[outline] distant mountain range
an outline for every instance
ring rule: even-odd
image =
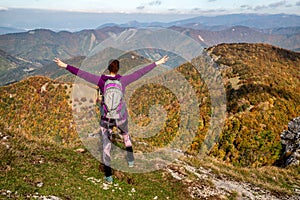
[[[229,14],[231,15],[209,16],[211,17],[205,16],[200,16],[183,20],[174,21],[165,23],[159,22],[140,22],[135,20],[127,23],[119,24],[115,23],[111,23],[103,24],[97,28],[101,28],[109,26],[132,27],[165,27],[178,26],[188,28],[198,29],[205,30],[223,30],[228,28],[232,26],[246,26],[251,28],[262,29],[270,29],[286,27],[291,27],[300,26],[300,16],[295,15],[279,14],[269,15],[247,14]]]
[[[80,56],[86,56],[99,44],[106,39],[114,35],[118,35],[124,31],[134,28],[153,27],[160,27],[176,31],[192,38],[203,47],[209,47],[223,43],[264,43],[294,51],[300,51],[300,16],[283,14],[273,15],[237,14],[211,17],[205,17],[201,16],[172,22],[149,22],[141,23],[137,21],[133,21],[123,24],[113,24],[115,23],[104,24],[95,29],[88,29],[75,32],[63,31],[56,32],[48,29],[41,29],[31,30],[23,32],[19,29],[5,28],[0,28],[0,32],[7,31],[18,32],[0,35],[0,85],[2,85],[20,80],[37,71],[45,71],[40,69],[52,63],[53,57],[59,57],[63,59],[70,59]]]
[[[69,12],[25,9],[11,9],[0,12],[0,34],[13,33],[29,30],[42,28],[45,29],[50,29],[54,31],[60,31],[65,30],[75,32],[86,29],[101,29],[104,27],[118,26],[123,28],[134,27],[138,28],[143,27],[165,27],[177,26],[196,29],[207,30],[222,30],[234,26],[245,26],[258,29],[270,29],[286,27],[295,27],[300,26],[300,16],[296,15],[282,14],[232,14],[213,16],[208,16],[165,14],[142,14],[108,13],[91,13]]]
[[[227,27],[234,26],[245,26],[253,28],[262,29],[272,28],[287,27],[292,27],[300,25],[300,16],[294,15],[280,14],[268,15],[246,14],[232,14],[230,15],[223,15],[212,17],[205,17],[201,16],[185,20],[177,21],[176,24],[177,26],[181,26],[189,24],[195,27],[202,25],[204,27],[209,26],[207,27],[223,26]]]
[[[20,80],[34,71],[52,63],[53,58],[58,57],[65,59],[70,59],[79,56],[86,56],[101,42],[115,34],[119,34],[124,31],[132,28],[127,27],[111,26],[112,27],[105,26],[100,29],[90,30],[84,30],[77,32],[68,32],[66,31],[56,32],[44,29],[33,30],[25,32],[0,35],[0,47],[1,53],[0,62],[3,63],[0,69],[0,85]],[[300,51],[300,27],[271,28],[262,30],[243,26],[235,26],[218,30],[201,30],[177,26],[168,27],[169,29],[182,33],[192,38],[204,47],[208,47],[223,43],[265,43],[295,51]],[[11,60],[17,60],[17,64],[13,64]]]

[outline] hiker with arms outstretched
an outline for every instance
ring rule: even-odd
[[[129,168],[134,166],[134,158],[132,144],[130,136],[128,130],[128,114],[124,98],[125,90],[126,86],[142,77],[156,67],[157,65],[164,64],[170,58],[167,56],[165,56],[159,60],[148,65],[128,75],[122,76],[118,74],[119,68],[119,60],[111,60],[108,65],[109,75],[103,75],[99,76],[80,70],[80,69],[62,62],[59,58],[55,58],[54,61],[59,67],[64,68],[73,74],[89,82],[98,86],[103,97],[100,108],[101,112],[100,128],[103,140],[103,162],[104,166],[105,178],[106,182],[111,183],[113,182],[112,174],[112,170],[110,166],[110,162],[111,158],[110,156],[112,133],[112,129],[115,125],[119,129],[123,137],[123,141],[126,147],[127,155],[127,160]]]

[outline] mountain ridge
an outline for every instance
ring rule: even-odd
[[[131,28],[112,26],[93,30],[84,30],[77,32],[72,32],[64,31],[56,32],[46,29],[42,29],[32,30],[22,33],[9,34],[5,35],[0,35],[0,49],[8,55],[8,57],[2,56],[2,60],[8,68],[10,68],[8,60],[12,58],[26,60],[21,67],[23,69],[31,69],[35,70],[50,64],[55,57],[59,57],[62,59],[70,59],[77,56],[87,56],[92,49],[106,39]],[[297,51],[300,47],[300,35],[299,27],[293,27],[277,29],[260,30],[250,28],[246,26],[235,26],[219,30],[200,30],[175,26],[167,28],[171,30],[177,31],[190,37],[203,46],[207,47],[223,43],[241,43],[245,42],[250,43],[267,43],[287,49]],[[2,77],[0,80],[1,85],[11,82],[8,78]],[[18,74],[14,80],[19,80],[21,79]],[[5,71],[5,67],[1,70]]]
[[[299,16],[294,14],[269,14],[241,13],[216,15],[212,16],[195,14],[156,14],[126,13],[91,13],[71,12],[55,11],[31,9],[10,9],[0,13],[0,17],[4,19],[0,26],[6,29],[12,29],[12,28],[24,30],[35,29],[42,27],[58,31],[62,30],[77,31],[85,29],[95,29],[106,24],[117,24],[120,26],[132,26],[131,23],[137,19],[141,22],[134,23],[140,27],[151,26],[156,26],[165,27],[188,24],[201,24],[205,27],[218,26],[229,26],[242,25],[257,28],[275,28],[291,26],[300,26],[299,21]],[[40,20],[33,24],[31,20],[37,18]],[[7,24],[14,24],[15,27],[7,27]],[[22,16],[28,16],[25,18]]]

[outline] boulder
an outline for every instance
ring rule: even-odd
[[[293,165],[298,166],[300,165],[300,117],[297,117],[290,121],[288,125],[288,130],[284,130],[281,135],[281,141],[283,148],[283,157],[284,165],[287,166]]]

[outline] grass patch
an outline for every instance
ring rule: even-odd
[[[124,198],[129,199],[152,199],[157,196],[160,199],[188,199],[189,195],[186,191],[183,184],[179,181],[174,180],[171,176],[161,171],[156,171],[151,173],[137,174],[129,174],[123,173],[123,176],[129,177],[133,180],[130,184],[124,179],[114,179],[114,184],[107,190],[103,190],[103,173],[98,170],[100,163],[89,152],[83,153],[76,153],[74,149],[61,147],[55,144],[38,142],[39,141],[31,141],[23,137],[1,132],[9,138],[0,145],[0,172],[0,198],[28,199],[34,195],[41,196],[49,196],[53,195],[63,199],[120,199]],[[90,181],[94,179],[99,182]],[[10,194],[5,194],[8,190]]]

